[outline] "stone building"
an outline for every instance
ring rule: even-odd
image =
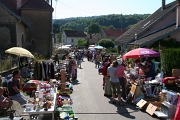
[[[0,54],[3,54],[5,50],[11,47],[18,46],[25,48],[31,51],[32,52],[36,52],[42,55],[48,56],[51,54],[52,50],[52,20],[52,16],[53,8],[44,0],[0,0],[0,49],[1,53]]]

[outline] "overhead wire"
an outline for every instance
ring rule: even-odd
[[[87,13],[99,14],[97,13],[95,13],[83,10],[73,7],[64,3],[60,1],[57,1],[64,5],[70,9],[72,9],[74,12],[74,10],[78,13],[84,16],[88,16],[79,12],[79,11]]]
[[[75,9],[74,8],[67,5],[59,1],[57,2],[59,2],[67,7],[75,12],[76,12],[84,16],[87,16],[79,12]]]

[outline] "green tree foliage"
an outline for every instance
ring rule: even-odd
[[[61,31],[59,34],[58,32],[57,39],[58,39],[57,42],[60,43],[61,43],[61,39],[62,33]]]
[[[127,30],[134,26],[135,24],[131,25],[130,25],[126,27]]]
[[[76,46],[83,47],[89,46],[88,45],[88,41],[84,39],[80,38],[79,38],[77,43]]]
[[[157,41],[154,43],[153,44],[151,47],[155,48],[159,48],[159,44],[162,48],[179,48],[180,44],[180,42],[173,38],[170,38],[165,40],[163,39],[162,39],[158,41]]]
[[[53,25],[53,33],[59,33],[60,31],[60,29],[59,24],[55,23]]]
[[[104,38],[106,39],[101,39],[98,43],[99,45],[104,47],[107,48],[113,48],[115,44],[114,43],[111,39],[108,39]]]
[[[100,29],[100,27],[98,23],[91,23],[88,27],[88,33],[90,34],[99,33]]]
[[[113,29],[116,28],[112,25],[108,26],[109,29]]]
[[[115,28],[121,29],[126,29],[129,25],[133,25],[142,20],[146,19],[150,14],[141,14],[125,15],[118,14],[114,14],[110,15],[104,15],[100,16],[84,17],[72,18],[60,19],[56,19],[55,23],[57,23],[60,27],[61,32],[63,28],[70,28],[74,30],[84,31],[86,27],[87,27],[92,23],[97,23],[101,26],[105,26],[107,27],[112,25]]]
[[[165,75],[166,76],[172,76],[172,69],[180,69],[180,63],[179,65],[180,57],[180,49],[178,48],[170,48],[168,49],[162,49],[160,57],[161,59],[161,68]]]

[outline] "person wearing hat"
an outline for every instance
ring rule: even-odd
[[[122,59],[118,58],[120,59],[117,59],[118,64],[117,69],[117,73],[121,87],[122,87],[122,96],[125,101],[126,99],[125,86],[124,76],[126,76],[124,74],[125,68],[122,64]]]

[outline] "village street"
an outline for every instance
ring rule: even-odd
[[[85,62],[82,63],[82,69],[78,69],[78,76],[77,81],[73,82],[74,86],[73,87],[74,90],[71,96],[73,100],[73,104],[72,107],[76,115],[79,119],[80,120],[125,120],[129,119],[144,120],[155,120],[158,118],[154,118],[146,113],[147,112],[142,112],[137,109],[135,105],[128,105],[124,106],[114,105],[110,103],[110,98],[104,97],[104,91],[102,85],[102,75],[98,75],[98,69],[96,69],[94,63],[90,62],[88,62],[85,58]]]

